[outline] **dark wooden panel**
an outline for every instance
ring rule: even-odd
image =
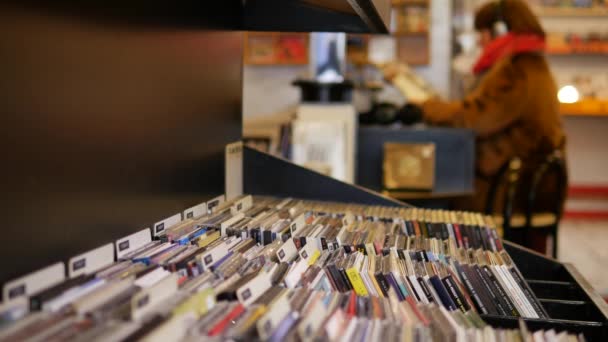
[[[0,155],[3,164],[0,172],[2,235],[0,282],[111,241],[224,191],[224,145],[241,137],[241,112],[242,32],[213,32],[150,24],[130,26],[120,21],[78,18],[54,11],[0,7]]]
[[[374,2],[366,0],[248,0],[243,7],[243,26],[246,30],[255,31],[338,32],[363,33],[388,33],[388,9],[385,3],[390,0],[378,0]]]

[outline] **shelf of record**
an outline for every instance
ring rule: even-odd
[[[479,214],[418,209],[369,206],[290,199],[244,196],[228,201],[222,196],[159,222],[143,230],[68,260],[66,277],[64,264],[60,263],[6,283],[3,289],[4,301],[0,308],[0,341],[64,341],[177,341],[204,340],[346,341],[577,341],[585,338],[553,330],[529,332],[522,319],[518,329],[495,329],[485,323],[479,314],[544,318],[548,315],[504,249],[491,221]]]

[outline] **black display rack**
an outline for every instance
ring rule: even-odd
[[[571,264],[556,261],[519,245],[505,241],[505,248],[529,284],[534,293],[546,310],[551,319],[524,319],[531,331],[554,329],[559,332],[564,330],[583,334],[590,341],[608,341],[608,305]],[[408,206],[408,204],[390,199],[380,194],[355,185],[346,184],[313,171],[303,168],[288,161],[250,148],[244,148],[244,193],[255,195],[264,195],[356,203],[369,205]],[[483,315],[483,319],[493,327],[518,328],[518,318]]]
[[[510,242],[505,242],[505,248],[508,252],[535,294],[548,313],[550,319],[525,319],[530,329],[554,329],[558,331],[566,330],[572,332],[583,333],[589,341],[606,341],[608,337],[608,305],[605,301],[590,285],[573,265],[548,258],[534,251]],[[506,327],[515,327],[518,323],[516,319],[508,319],[485,315],[484,319],[493,326]]]
[[[396,206],[407,206],[407,204],[382,195],[373,191],[356,185],[350,184],[328,177],[309,169],[298,166],[289,161],[245,146],[243,158],[244,193],[255,195],[261,195],[330,201],[355,203],[369,205]]]

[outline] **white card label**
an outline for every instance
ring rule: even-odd
[[[246,284],[241,287],[236,291],[237,299],[246,307],[253,303],[272,286],[270,278],[270,274],[263,271]]]
[[[294,242],[292,238],[289,238],[276,253],[278,258],[281,262],[289,262],[293,260],[298,254],[298,251]]]
[[[31,295],[62,282],[65,278],[65,267],[63,263],[59,262],[29,274],[5,283],[3,290],[3,302],[6,303],[11,300],[24,296]]]
[[[249,195],[235,202],[233,206],[231,208],[231,214],[234,215],[241,213],[247,210],[253,206],[253,200],[251,195]]]
[[[178,224],[182,220],[181,213],[177,213],[177,214],[155,223],[153,227],[153,234],[155,237],[158,236],[163,235],[167,229],[174,225]]]
[[[282,295],[271,307],[271,308],[265,315],[260,318],[256,324],[257,329],[259,335],[262,340],[268,340],[281,321],[287,316],[291,310],[290,304],[288,300],[287,295]]]
[[[226,230],[228,228],[232,225],[236,223],[244,218],[244,213],[241,213],[237,214],[231,218],[225,221],[220,224],[221,235],[225,236],[227,235]]]
[[[172,273],[160,267],[155,270],[146,274],[135,280],[134,284],[141,288],[148,288],[153,286],[163,279],[170,275]]]
[[[145,228],[145,229],[120,239],[115,242],[115,246],[118,260],[120,259],[125,255],[142,247],[152,241],[151,232],[149,228]]]
[[[318,247],[315,241],[309,241],[307,238],[307,242],[305,246],[300,249],[299,253],[303,260],[308,260],[319,251]]]
[[[82,274],[90,274],[112,264],[114,261],[114,244],[108,244],[77,256],[70,258],[68,265],[68,272],[69,278],[73,278]]]
[[[330,340],[335,340],[339,339],[344,332],[345,328],[349,321],[346,315],[342,309],[338,309],[330,316],[325,325],[325,331]]]
[[[227,145],[225,151],[225,182],[226,196],[227,200],[233,199],[243,194],[243,143],[241,141],[233,143]]]
[[[154,307],[166,299],[173,296],[178,291],[178,274],[173,273],[151,287],[150,287],[135,294],[131,300],[131,307],[132,309],[131,314],[133,320],[138,320],[154,310]]]
[[[301,214],[295,219],[294,220],[292,224],[291,222],[290,229],[291,227],[292,236],[297,233],[306,226],[306,221],[305,214]]]
[[[276,206],[277,209],[281,209],[291,201],[292,201],[292,198],[287,198],[285,199],[278,204]]]
[[[199,256],[202,261],[202,265],[204,270],[206,270],[216,262],[222,259],[225,255],[229,253],[230,248],[231,248],[237,244],[243,239],[240,238],[232,238],[223,242],[211,250]]]
[[[287,275],[286,275],[284,280],[285,284],[288,288],[295,288],[298,283],[300,282],[302,274],[306,271],[309,266],[308,261],[304,259],[300,259],[291,269]]]
[[[225,202],[225,196],[223,195],[221,195],[207,202],[207,209],[209,214],[214,213],[215,211],[221,204]]]
[[[322,300],[318,299],[312,304],[313,306],[300,324],[298,324],[297,331],[302,341],[314,341],[314,335],[316,332],[322,325],[325,321],[318,318],[321,317],[326,317],[327,311],[324,304]]]
[[[204,202],[183,211],[183,215],[184,219],[192,219],[201,216],[206,215],[208,211],[206,202]]]
[[[348,226],[353,223],[355,222],[355,218],[353,214],[351,212],[347,212],[344,217],[343,220],[343,225]]]

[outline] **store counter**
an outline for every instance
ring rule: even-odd
[[[414,201],[422,200],[427,201],[452,199],[467,196],[473,194],[474,188],[475,139],[472,130],[463,129],[428,127],[424,128],[372,126],[361,126],[358,131],[356,173],[356,184],[381,193],[383,189],[383,152],[384,144],[389,142],[398,143],[435,143],[435,163],[434,186],[431,191],[385,191],[384,193],[399,200]]]

